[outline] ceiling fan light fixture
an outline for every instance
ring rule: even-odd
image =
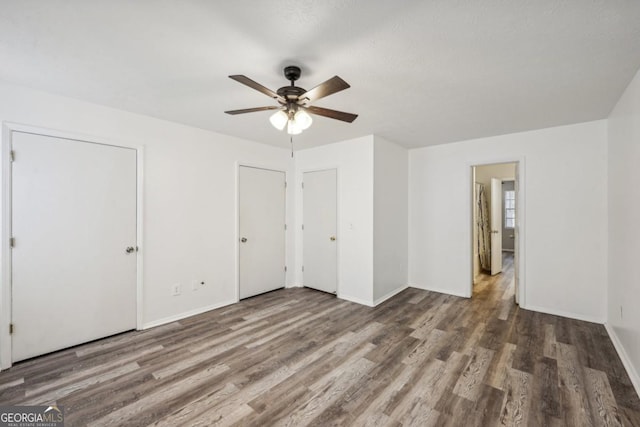
[[[300,130],[305,130],[309,128],[313,121],[311,116],[305,111],[300,109],[295,113],[294,117],[295,123],[302,129]]]
[[[336,75],[310,90],[294,85],[301,75],[301,69],[297,66],[286,66],[283,72],[290,85],[284,86],[275,91],[268,88],[243,75],[230,75],[229,78],[260,92],[277,101],[280,106],[269,106],[225,111],[225,113],[233,115],[272,110],[279,110],[269,118],[271,123],[276,129],[283,131],[286,125],[288,135],[297,135],[311,126],[313,120],[309,112],[313,114],[350,123],[356,119],[358,115],[309,105],[314,102],[325,97],[349,88],[349,84]]]
[[[292,119],[288,121],[287,132],[290,135],[297,135],[301,133],[303,129],[302,129],[296,121]]]
[[[288,116],[283,110],[279,110],[279,111],[272,115],[271,114],[270,121],[271,123],[275,128],[282,131],[287,124],[288,120]]]

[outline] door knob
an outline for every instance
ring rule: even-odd
[[[330,240],[333,241],[337,240],[336,239],[336,237],[334,236],[330,236]]]
[[[245,237],[243,237],[240,239],[242,243],[243,243],[247,242],[247,238]]]
[[[127,254],[134,252],[135,250],[135,248],[130,246],[126,248],[126,253],[129,253]]]

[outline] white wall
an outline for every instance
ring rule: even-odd
[[[296,152],[295,157],[296,185],[295,216],[303,222],[302,188],[301,190],[302,175],[304,171],[338,168],[338,229],[337,233],[338,253],[338,297],[371,306],[373,301],[373,135],[359,138]],[[300,227],[296,227],[296,284],[303,284],[303,275],[301,268],[303,264],[302,241],[302,233]]]
[[[640,180],[640,72],[635,77],[610,115],[608,126],[609,150],[608,155],[609,201],[608,199],[609,217],[608,318],[608,328],[638,392],[640,392],[640,312],[638,306],[640,299],[640,271],[637,266],[640,255]]]
[[[607,236],[607,176],[606,120],[428,147],[409,151],[409,195],[410,201],[409,224],[409,282],[412,286],[464,296],[470,296],[472,267],[471,256],[471,165],[521,160],[520,177],[526,203],[520,218],[526,220],[521,251],[526,267],[520,274],[525,287],[523,307],[577,318],[603,322],[606,314]]]
[[[236,234],[236,162],[244,162],[288,171],[290,179],[293,171],[289,151],[152,118],[14,86],[0,84],[0,120],[112,139],[122,145],[144,146],[144,241],[142,247],[144,262],[144,302],[143,323],[149,325],[214,306],[235,302],[237,241]],[[293,266],[293,233],[289,231],[287,263]],[[191,291],[191,280],[204,280],[207,284],[198,291]],[[173,283],[182,283],[182,295],[173,297],[170,290]],[[293,225],[293,199],[288,197],[288,223]]]
[[[389,142],[378,136],[374,136],[374,196],[373,200],[374,218],[373,238],[374,246],[374,278],[373,291],[374,305],[380,302],[407,287],[408,258],[408,150],[395,144]]]

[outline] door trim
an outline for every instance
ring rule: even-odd
[[[469,203],[467,211],[467,221],[468,227],[467,234],[469,243],[466,248],[467,254],[469,273],[469,287],[464,297],[472,297],[474,279],[473,262],[473,223],[474,219],[473,210],[475,202],[473,198],[474,189],[473,172],[473,167],[505,163],[515,163],[516,167],[516,175],[514,180],[516,184],[516,237],[517,243],[516,251],[518,258],[517,262],[518,274],[518,300],[520,307],[527,308],[526,303],[526,254],[525,250],[526,218],[526,162],[525,156],[512,156],[508,157],[485,158],[467,163],[466,178],[467,193],[469,198]]]
[[[11,195],[12,187],[12,175],[10,153],[12,145],[12,136],[13,132],[27,133],[76,141],[136,150],[136,191],[137,195],[136,206],[136,244],[139,249],[136,256],[136,330],[143,330],[143,302],[144,294],[143,256],[144,252],[143,241],[143,165],[144,149],[141,144],[123,142],[101,137],[28,125],[9,122],[2,122],[1,163],[2,194],[1,207],[2,217],[0,251],[0,265],[2,269],[0,291],[0,371],[12,367],[12,340],[9,331],[12,315],[12,298],[11,289],[12,267],[11,250],[9,242],[12,232],[11,227],[12,199]]]
[[[285,221],[286,229],[282,231],[285,233],[285,250],[284,259],[288,270],[284,272],[285,286],[286,289],[290,271],[290,266],[288,265],[289,253],[288,234],[291,228],[289,223],[290,219],[288,209],[288,194],[290,187],[288,170],[284,170],[272,165],[259,164],[248,162],[235,161],[235,237],[234,241],[235,249],[235,292],[234,303],[240,302],[240,244],[239,246],[240,235],[240,167],[247,167],[283,173],[286,185],[285,192]]]
[[[336,165],[330,165],[332,166],[316,167],[299,170],[300,183],[304,183],[304,173],[319,172],[332,170],[336,170],[336,237],[337,241],[336,254],[336,297],[344,299],[340,291],[341,285],[340,263],[341,257],[342,237],[346,234],[342,232],[342,226],[340,221],[341,215],[341,199],[340,195],[341,183],[341,178],[340,167]],[[301,262],[298,268],[301,280],[299,281],[300,285],[304,287],[304,272],[301,270],[304,265],[304,233],[299,229],[301,237],[299,241],[300,245],[300,258]],[[300,204],[300,215],[297,217],[302,218],[301,224],[304,224],[304,192],[300,185],[296,190],[299,191],[301,203]]]

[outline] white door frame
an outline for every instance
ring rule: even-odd
[[[1,159],[2,194],[1,207],[2,217],[0,251],[0,265],[2,269],[0,289],[0,371],[12,367],[12,340],[9,331],[12,315],[12,296],[11,292],[12,264],[10,242],[12,235],[11,225],[12,203],[11,193],[12,189],[11,153],[12,147],[12,132],[20,132],[96,144],[132,149],[136,151],[137,180],[136,185],[137,198],[136,203],[136,244],[138,248],[136,255],[136,330],[143,330],[143,202],[143,165],[144,149],[142,145],[136,144],[130,144],[101,137],[22,124],[4,122],[2,128]]]
[[[474,260],[473,247],[473,228],[474,216],[473,209],[475,201],[473,198],[474,188],[474,181],[473,168],[488,165],[510,163],[515,163],[516,167],[516,173],[514,178],[516,191],[516,227],[515,231],[516,243],[514,247],[517,258],[518,280],[517,286],[518,302],[522,308],[526,308],[526,296],[525,269],[526,265],[525,240],[525,234],[526,230],[525,221],[526,212],[525,205],[526,198],[525,196],[526,182],[525,165],[526,167],[525,156],[514,156],[510,157],[503,157],[484,159],[467,163],[467,192],[470,202],[467,212],[468,218],[467,224],[469,224],[468,235],[467,258],[470,263],[469,286],[466,297],[472,297],[474,277],[473,264]]]
[[[342,236],[346,235],[342,233],[340,220],[341,216],[340,189],[340,169],[337,165],[335,166],[318,167],[300,170],[300,182],[304,183],[304,174],[311,172],[319,172],[331,170],[336,170],[336,240],[337,244],[336,253],[336,297],[342,298],[340,291],[340,265],[342,240]],[[301,247],[300,251],[302,260],[300,268],[304,266],[304,231],[300,229],[302,238],[300,242],[301,243]],[[300,188],[302,202],[300,205],[301,211],[302,224],[304,224],[304,192],[303,188]],[[304,272],[301,271],[302,279],[302,283],[304,286]]]
[[[289,230],[288,224],[289,220],[287,200],[288,194],[289,182],[287,170],[280,169],[278,166],[235,161],[235,166],[236,170],[235,177],[235,210],[235,275],[235,302],[240,302],[240,247],[239,243],[241,238],[240,233],[240,167],[247,167],[284,173],[285,181],[285,228],[283,231],[285,234],[285,250],[284,259],[287,269],[284,273],[285,282],[284,284],[286,289],[289,270],[287,263],[289,247],[287,239],[287,234]]]

